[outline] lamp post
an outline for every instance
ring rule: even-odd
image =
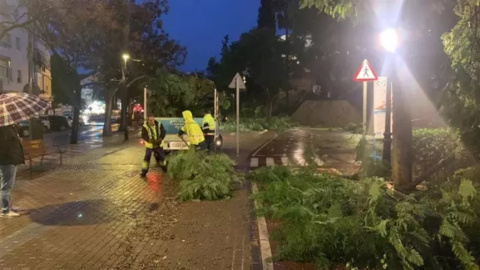
[[[127,62],[130,58],[129,54],[125,53],[122,56],[122,57],[124,61],[124,65],[122,65],[122,86],[124,91],[123,92],[122,113],[124,132],[124,140],[127,141],[129,140],[129,135],[128,124],[127,115],[128,97],[128,93],[126,84],[126,80]]]
[[[391,135],[391,115],[392,93],[393,81],[396,75],[395,68],[395,62],[393,65],[387,61],[387,75],[389,79],[387,83],[386,93],[385,126],[384,138],[383,153],[382,159],[386,164],[390,164],[391,160],[391,144],[392,140]],[[380,41],[383,48],[387,51],[389,58],[394,58],[394,52],[396,51],[398,44],[398,33],[393,29],[388,29],[380,34]]]
[[[406,94],[397,75],[396,65],[399,64],[399,55],[398,51],[400,46],[400,37],[396,29],[388,29],[380,34],[380,40],[383,47],[386,50],[391,61],[387,61],[388,73],[391,78],[391,82],[387,88],[386,117],[386,123],[384,137],[385,137],[383,159],[386,160],[392,160],[392,179],[395,186],[400,187],[412,182],[412,133],[411,114]],[[390,122],[392,109],[393,111],[393,133],[392,148],[390,145]],[[392,99],[393,108],[390,107],[390,99],[392,96],[392,87],[395,86],[395,92]],[[390,149],[393,150],[390,156]]]

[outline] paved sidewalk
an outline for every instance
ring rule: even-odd
[[[66,159],[65,165],[43,173],[32,179],[21,175],[16,183],[12,196],[14,207],[25,212],[25,216],[10,219],[0,218],[0,269],[186,269],[250,269],[250,233],[248,193],[245,189],[239,190],[232,199],[218,202],[187,203],[179,204],[174,199],[175,184],[154,167],[145,181],[138,176],[144,149],[133,137],[129,143],[113,143],[90,149],[85,153],[74,155]],[[248,141],[249,146],[259,145],[267,138],[254,135],[252,141]]]

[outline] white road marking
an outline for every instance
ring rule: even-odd
[[[255,168],[259,166],[259,159],[257,158],[251,158],[250,163],[250,167],[255,167]]]
[[[266,158],[266,165],[272,167],[270,166],[275,166],[274,159],[272,158]]]
[[[271,142],[276,138],[278,137],[278,135],[276,132],[273,137],[264,144],[253,153],[252,156],[255,156],[264,148]]]

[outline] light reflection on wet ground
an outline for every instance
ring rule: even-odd
[[[357,136],[346,132],[336,130],[305,128],[299,128],[284,132],[258,152],[252,159],[256,159],[250,163],[259,166],[275,166],[279,165],[288,166],[301,167],[311,165],[318,167],[331,167],[335,168],[343,173],[349,174],[357,172],[359,167],[355,162],[355,147],[358,141]]]

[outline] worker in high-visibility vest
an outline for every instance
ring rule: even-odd
[[[201,150],[205,150],[206,148],[205,138],[204,137],[203,132],[199,125],[193,120],[193,116],[191,112],[187,110],[182,112],[182,113],[184,120],[184,126],[179,130],[178,135],[178,136],[182,137],[184,133],[188,135],[189,144],[197,149]]]
[[[205,139],[206,147],[209,152],[214,152],[215,150],[215,135],[216,123],[215,119],[211,115],[210,111],[206,110],[204,116],[202,126],[203,131]]]
[[[142,164],[142,171],[141,176],[144,178],[149,170],[152,153],[153,153],[158,165],[165,171],[166,169],[166,165],[165,154],[163,148],[164,143],[163,141],[166,135],[166,132],[162,124],[155,120],[154,115],[149,115],[147,122],[143,125],[142,132],[142,137],[144,141],[146,149],[144,160]]]

